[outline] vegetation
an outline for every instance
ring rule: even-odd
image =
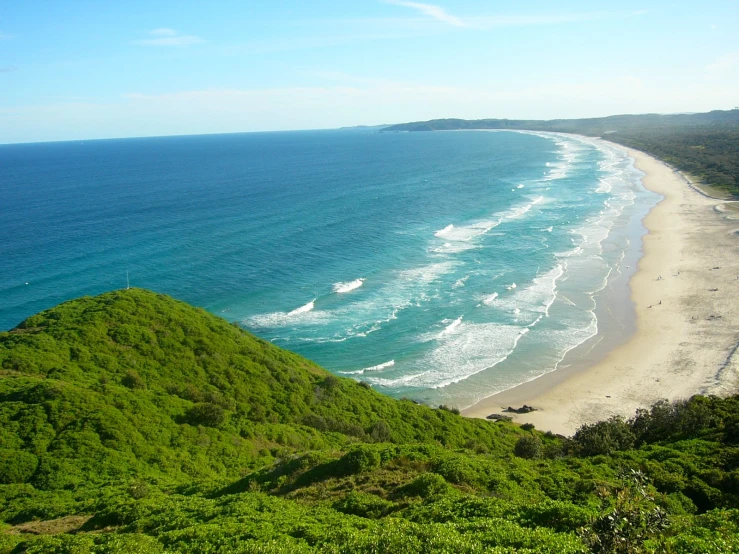
[[[535,130],[574,133],[599,137],[644,151],[666,162],[701,182],[721,188],[731,194],[739,196],[739,108],[727,111],[713,111],[708,113],[663,115],[657,114],[612,116],[603,118],[564,120],[514,120],[496,119],[474,120],[448,119],[409,123],[388,127],[383,131],[419,131],[465,129],[492,129]]]
[[[581,428],[571,440],[504,422],[465,419],[450,409],[437,409],[385,397],[353,380],[335,377],[299,356],[280,349],[212,315],[162,295],[133,288],[71,301],[32,317],[0,336],[0,553],[173,553],[177,552],[272,553],[456,552],[463,553],[689,552],[726,553],[739,551],[739,398],[696,397],[680,403],[660,403],[627,421],[614,419]]]

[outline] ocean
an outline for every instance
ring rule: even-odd
[[[642,188],[641,174],[623,152],[602,141],[548,133],[467,131],[423,133],[382,133],[372,129],[339,130],[124,139],[0,146],[0,329],[8,330],[32,314],[72,298],[125,287],[127,283],[174,296],[241,325],[258,336],[310,358],[336,374],[359,379],[392,396],[466,407],[485,397],[572,363],[573,353],[602,342],[622,341],[634,329],[628,282],[638,260],[644,231],[641,221],[658,197]]]

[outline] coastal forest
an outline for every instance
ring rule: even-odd
[[[531,120],[486,119],[480,120],[445,119],[401,124],[384,128],[383,132],[475,129],[494,129],[531,130],[572,133],[598,137],[643,151],[662,160],[688,175],[696,182],[716,187],[733,196],[739,196],[739,107],[732,110],[692,114],[670,114],[620,115],[601,118],[541,121]]]
[[[464,419],[454,406],[432,407],[386,397],[361,381],[337,377],[298,355],[279,348],[218,317],[167,296],[138,288],[72,300],[33,316],[0,335],[0,553],[380,553],[550,553],[739,553],[739,398],[696,397],[675,403],[660,402],[626,420],[615,418],[582,427],[571,437],[558,436],[503,419]]]

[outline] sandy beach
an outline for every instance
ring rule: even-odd
[[[640,407],[647,407],[661,399],[688,398],[696,393],[726,395],[739,390],[739,355],[736,351],[739,338],[739,216],[734,205],[707,196],[694,188],[684,176],[658,160],[641,152],[627,149],[637,168],[646,174],[643,181],[646,188],[665,197],[643,220],[648,233],[643,240],[643,254],[630,284],[636,315],[636,331],[630,338],[590,365],[586,362],[555,371],[523,385],[487,398],[463,411],[467,417],[485,417],[492,413],[503,413],[501,408],[526,404],[537,408],[536,412],[513,416],[515,421],[533,423],[537,429],[570,435],[580,426],[617,415],[629,417]]]

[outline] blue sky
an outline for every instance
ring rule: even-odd
[[[370,125],[445,117],[481,118],[486,117],[529,118],[589,117],[625,113],[701,111],[739,107],[739,0],[666,2],[645,0],[613,2],[557,1],[505,1],[303,0],[180,1],[130,0],[125,2],[0,0],[0,143],[138,136],[322,128],[364,124]]]

